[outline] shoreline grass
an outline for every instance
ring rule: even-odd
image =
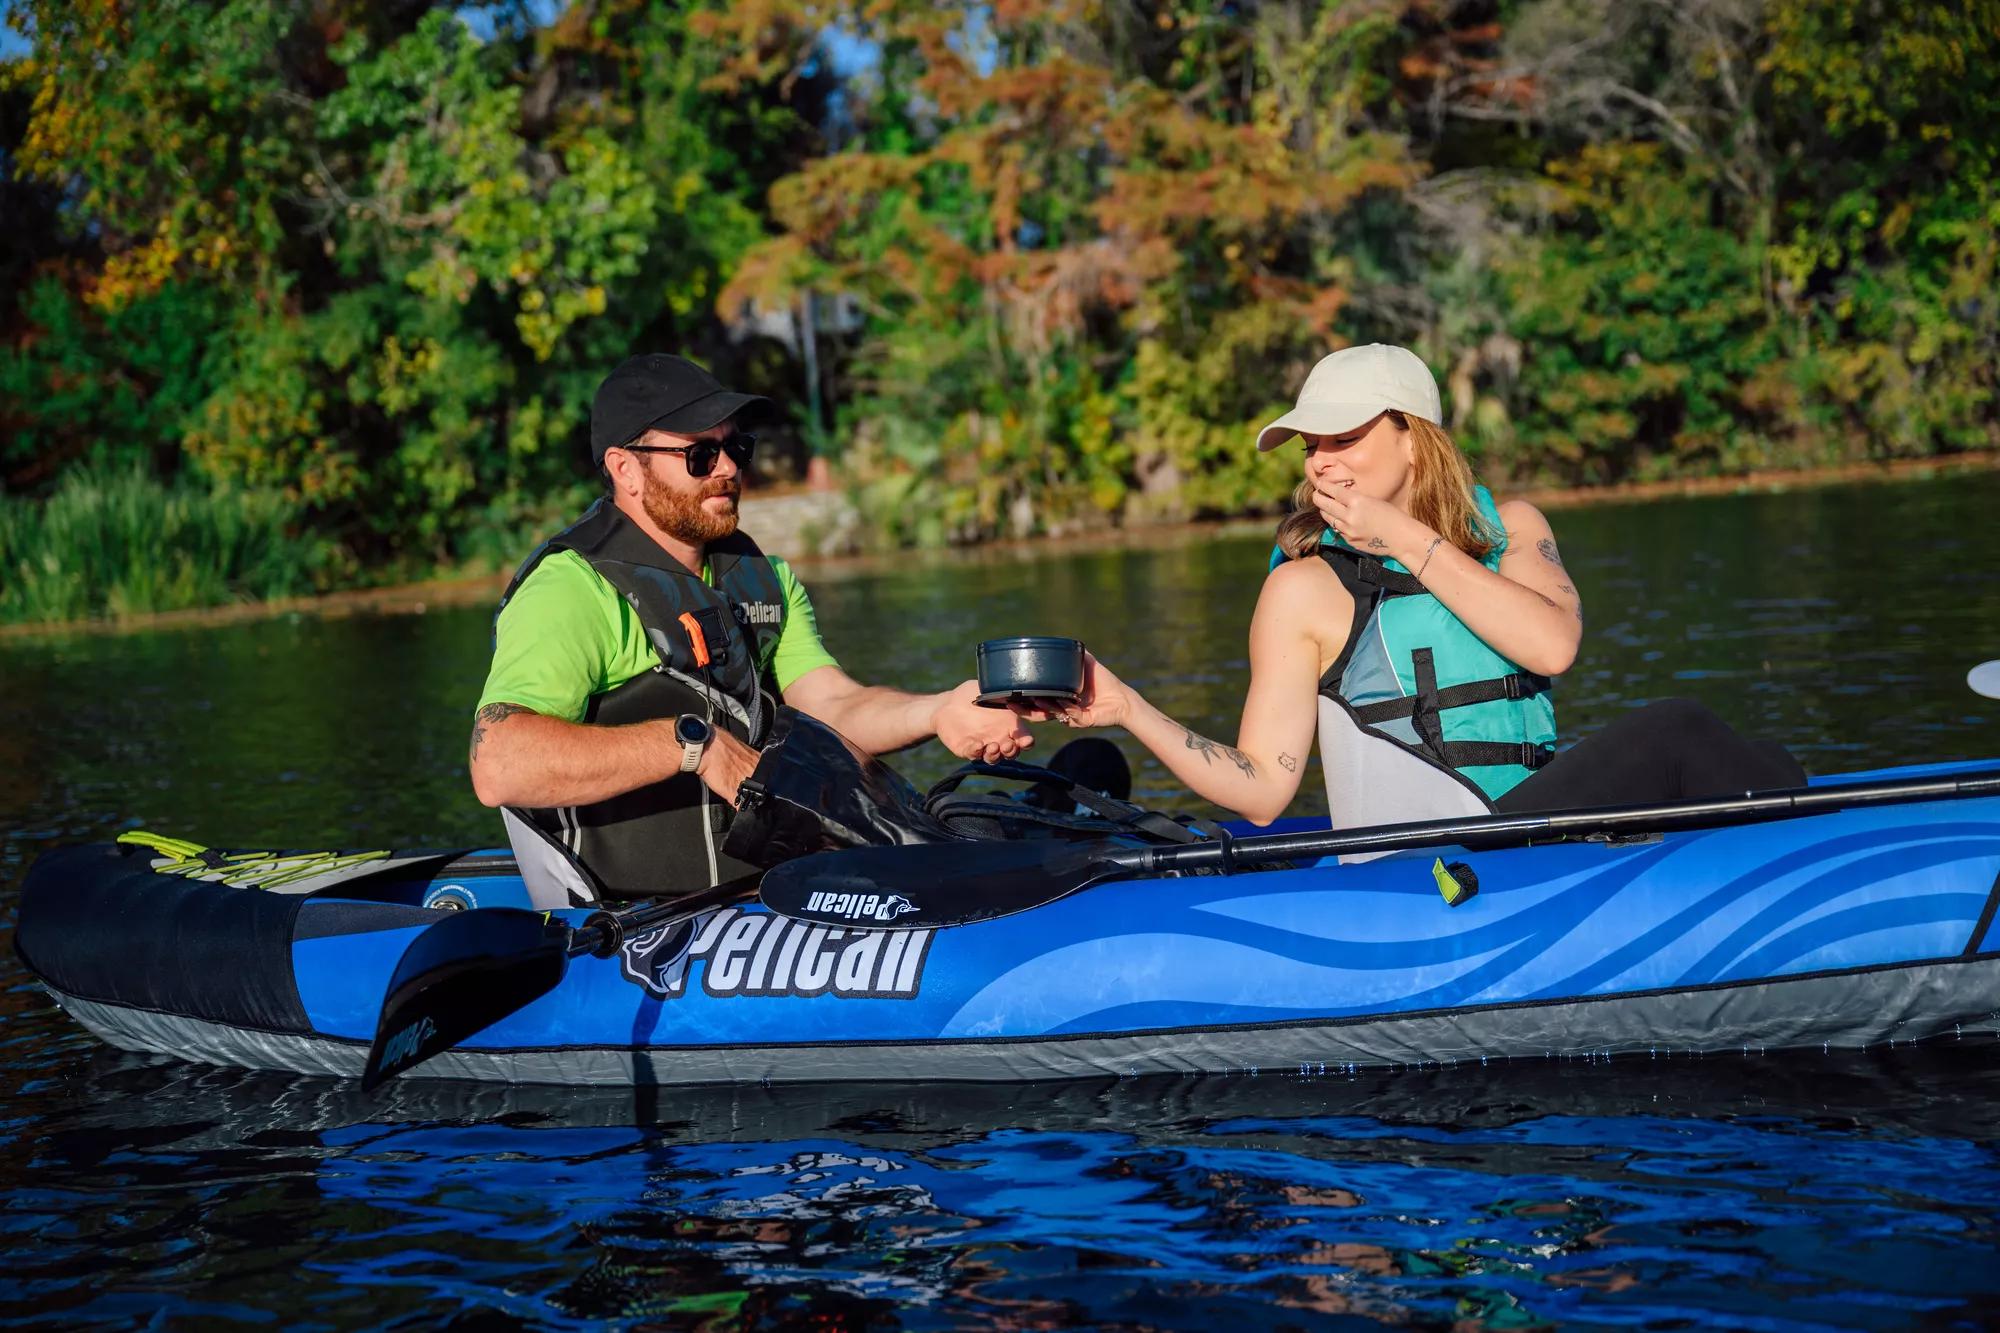
[[[314,586],[331,562],[286,529],[262,529],[287,544],[272,551],[292,555],[294,563],[266,566],[285,590],[255,595],[249,577],[220,580],[232,593],[216,600],[148,609],[113,609],[109,597],[94,611],[59,618],[29,619],[15,611],[9,581],[15,576],[18,510],[55,508],[56,497],[40,502],[0,495],[0,639],[209,625],[286,614],[416,613],[497,597],[507,571],[476,560],[417,580],[371,583],[366,574],[333,589]],[[1878,480],[1905,482],[1967,472],[2000,469],[2000,453],[1981,452],[1803,470],[1791,469],[1598,487],[1509,490],[1506,495],[1553,509],[1815,488]],[[1038,536],[922,550],[899,549],[830,556],[786,552],[776,540],[764,543],[819,578],[851,577],[905,564],[912,558],[978,561],[1028,553],[1044,556],[1114,547],[1160,545],[1222,531],[1248,531],[1276,523],[1274,515],[1245,516],[1177,523],[1115,527],[1057,537]],[[120,602],[161,583],[153,580],[129,585]],[[755,527],[754,494],[746,500],[746,526]],[[125,496],[127,516],[143,508],[139,497]],[[197,498],[191,505],[198,512],[223,500]],[[244,498],[239,492],[228,500],[241,508]],[[524,534],[519,545],[525,552],[533,538]],[[209,550],[221,547],[210,535]],[[74,525],[81,515],[60,520]],[[170,490],[148,480],[154,490]]]
[[[242,601],[261,601],[319,591],[319,578],[329,563],[326,544],[302,532],[302,508],[277,493],[204,487],[186,480],[163,484],[140,467],[84,466],[69,472],[47,497],[0,496],[0,623],[26,625],[58,624],[100,617],[125,618]]]

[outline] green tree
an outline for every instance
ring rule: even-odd
[[[1786,146],[1777,263],[1794,361],[1758,388],[1816,436],[1860,442],[1868,454],[1919,454],[2000,444],[1995,368],[2000,365],[2000,314],[1992,298],[2000,225],[2000,136],[1992,112],[2000,102],[2000,21],[1990,5],[1905,0],[1770,0],[1765,65],[1774,91],[1773,117]]]
[[[1513,415],[1497,450],[1515,470],[1578,484],[1666,477],[1695,471],[1740,470],[1760,462],[1759,422],[1744,410],[1740,390],[1772,361],[1775,338],[1760,293],[1755,251],[1712,219],[1710,192],[1673,164],[1658,144],[1627,144],[1590,149],[1551,169],[1561,192],[1555,230],[1503,257],[1498,270],[1511,333],[1530,349],[1513,390]]]
[[[741,253],[762,234],[755,199],[814,142],[797,111],[762,83],[725,97],[705,87],[724,54],[689,32],[690,9],[649,0],[582,0],[542,27],[516,8],[494,8],[492,33],[478,38],[452,6],[217,4],[126,7],[38,0],[15,10],[32,50],[6,68],[9,93],[28,107],[9,169],[60,190],[77,260],[22,280],[13,345],[0,351],[0,392],[23,429],[9,440],[9,474],[46,485],[53,465],[139,451],[168,472],[185,465],[214,483],[275,489],[349,552],[329,570],[389,570],[472,556],[501,559],[577,495],[589,394],[608,366],[639,347],[721,348],[713,297]]]
[[[1290,469],[1247,448],[1252,430],[1336,337],[1360,268],[1350,248],[1358,213],[1379,197],[1394,200],[1423,174],[1397,125],[1395,57],[1403,42],[1392,4],[1238,6],[1198,0],[1157,6],[865,6],[832,15],[879,43],[882,66],[855,145],[777,184],[770,203],[778,234],[749,253],[722,299],[787,301],[803,290],[837,291],[860,301],[870,318],[854,352],[859,390],[849,409],[859,468],[906,469],[919,480],[890,487],[896,509],[908,509],[914,486],[937,515],[925,535],[953,539],[1065,526],[1111,513],[1160,515],[1239,510],[1282,494]],[[747,50],[775,31],[807,39],[807,6],[769,0],[705,20],[724,41]]]

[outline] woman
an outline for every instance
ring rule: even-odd
[[[1296,793],[1304,758],[1317,730],[1334,828],[1346,828],[1484,813],[1663,801],[1801,784],[1805,774],[1782,748],[1745,741],[1699,704],[1676,699],[1639,709],[1558,756],[1550,682],[1575,662],[1582,630],[1582,606],[1545,516],[1523,500],[1496,505],[1442,427],[1436,379],[1411,351],[1378,344],[1337,351],[1316,365],[1292,410],[1259,433],[1260,451],[1302,440],[1304,470],[1250,629],[1251,683],[1234,747],[1202,737],[1167,716],[1093,658],[1084,700],[1056,716],[1070,726],[1124,726],[1198,795],[1262,825],[1280,815]]]

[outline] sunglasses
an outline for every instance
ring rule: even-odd
[[[635,444],[620,446],[627,452],[641,454],[682,454],[689,477],[700,478],[710,475],[720,454],[726,453],[739,468],[746,468],[751,461],[757,436],[739,432],[720,440],[700,440],[686,446],[647,446]]]

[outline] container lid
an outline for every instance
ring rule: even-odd
[[[1083,645],[1079,640],[1058,636],[1021,636],[988,640],[979,643],[977,650],[980,654],[1021,650],[1070,649],[1082,649]]]

